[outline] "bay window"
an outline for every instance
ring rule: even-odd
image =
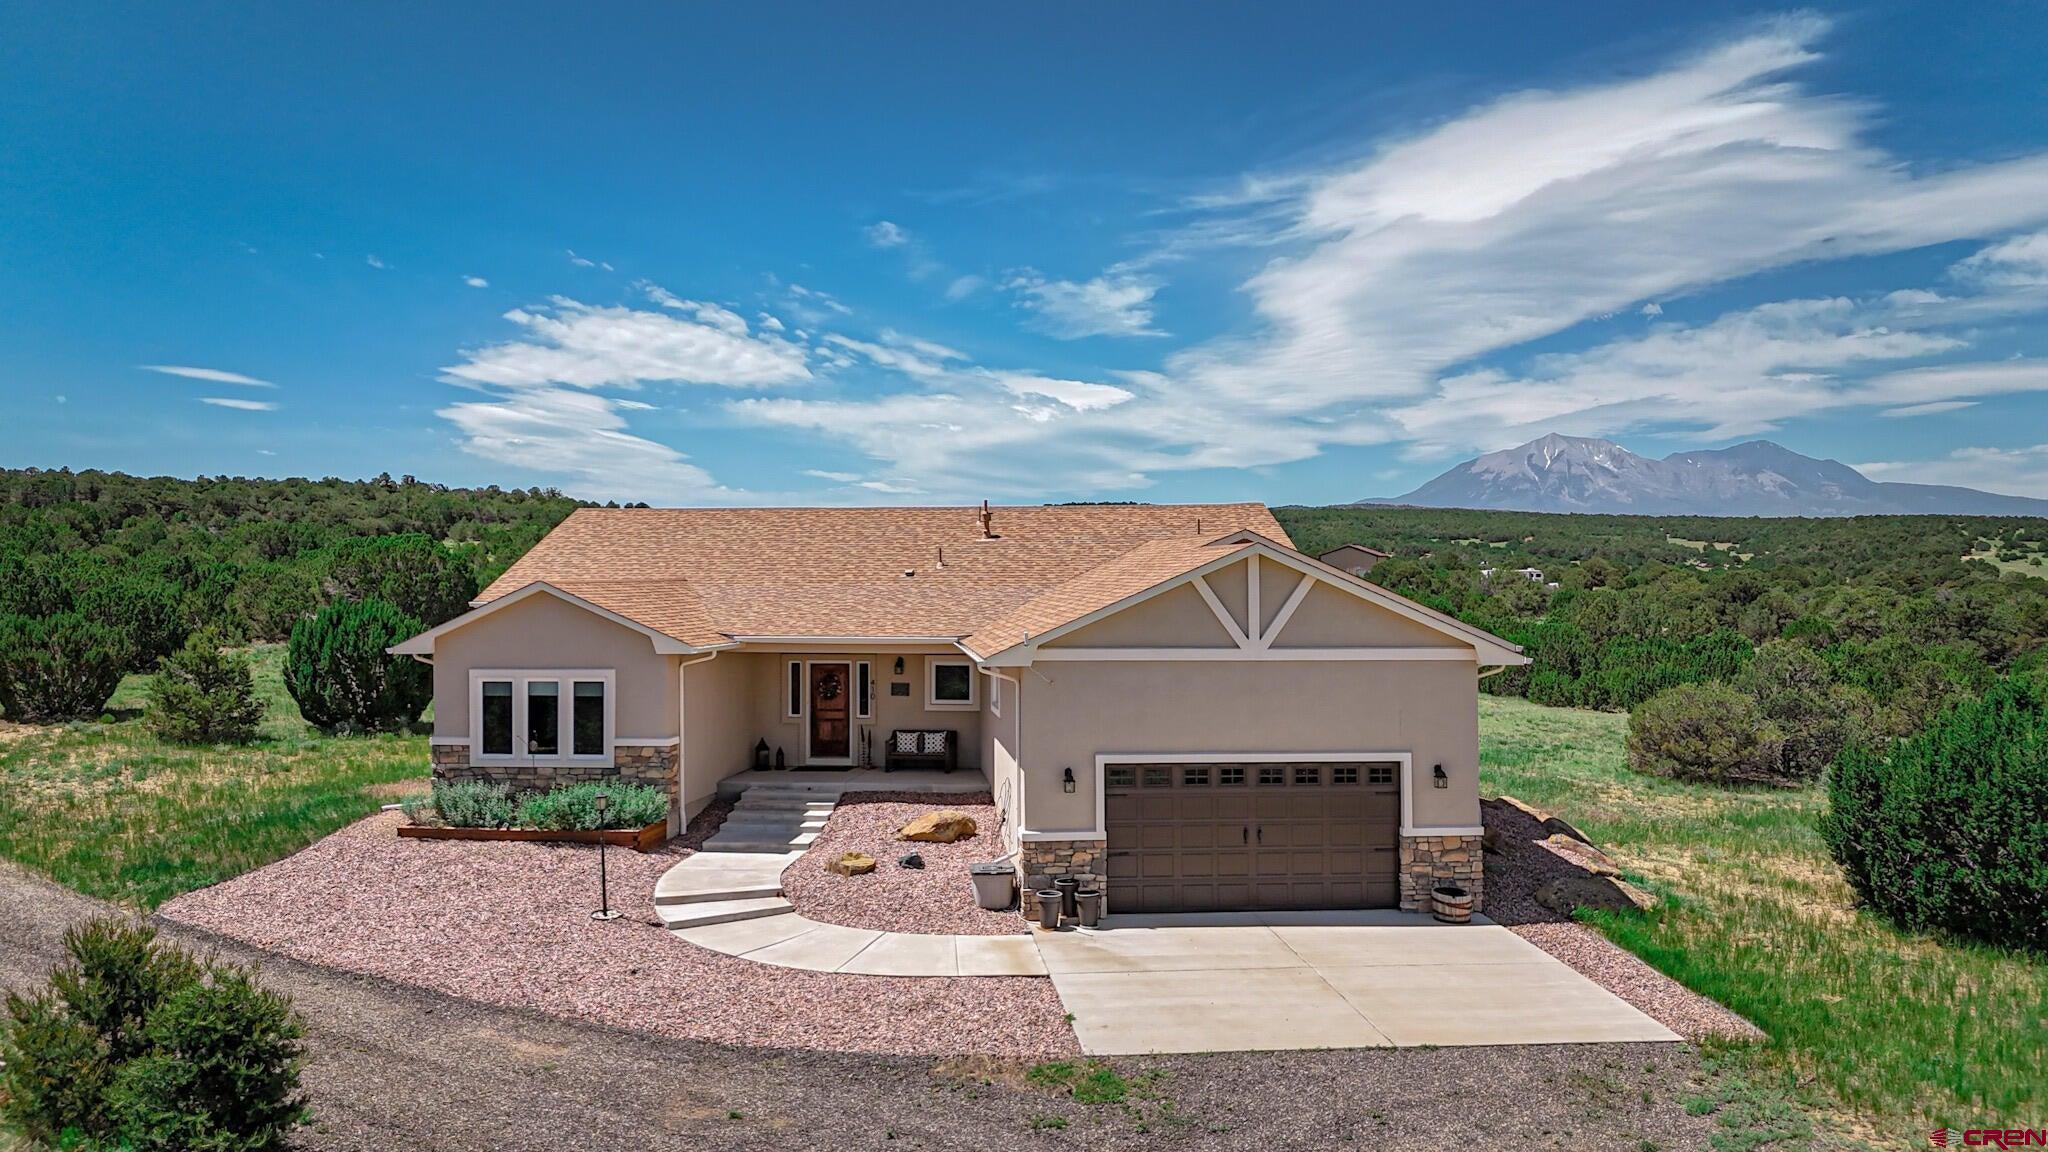
[[[472,744],[474,758],[479,761],[546,762],[609,761],[615,740],[615,679],[612,670],[578,670],[472,671],[471,676]]]

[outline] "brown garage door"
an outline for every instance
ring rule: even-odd
[[[1322,909],[1389,907],[1397,904],[1399,801],[1397,762],[1315,763],[1251,762],[1223,764],[1113,764],[1105,767],[1107,859],[1111,907],[1120,912]]]

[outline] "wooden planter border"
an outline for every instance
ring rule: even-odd
[[[606,843],[613,846],[628,847],[642,853],[651,852],[667,840],[667,821],[662,820],[637,829],[564,830],[473,828],[402,825],[397,830],[400,838],[477,841],[546,842],[586,844]]]

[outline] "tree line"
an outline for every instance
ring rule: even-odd
[[[98,716],[125,674],[151,671],[202,632],[213,646],[284,640],[330,606],[378,602],[403,619],[431,626],[462,612],[477,592],[572,511],[579,503],[552,489],[453,488],[385,475],[370,480],[135,477],[116,472],[23,469],[0,471],[0,717],[37,722]]]

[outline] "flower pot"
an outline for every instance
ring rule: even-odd
[[[1103,894],[1099,889],[1082,889],[1075,893],[1075,899],[1077,903],[1080,927],[1093,928],[1098,926],[1102,914]]]
[[[1061,893],[1055,889],[1047,889],[1037,892],[1039,927],[1048,930],[1054,930],[1059,927],[1062,904]]]
[[[1462,887],[1447,885],[1435,887],[1432,891],[1431,898],[1432,913],[1441,922],[1460,924],[1469,922],[1472,912],[1472,894]]]
[[[1075,895],[1081,884],[1077,877],[1057,877],[1053,882],[1053,887],[1060,895],[1062,914],[1071,920],[1079,915]]]

